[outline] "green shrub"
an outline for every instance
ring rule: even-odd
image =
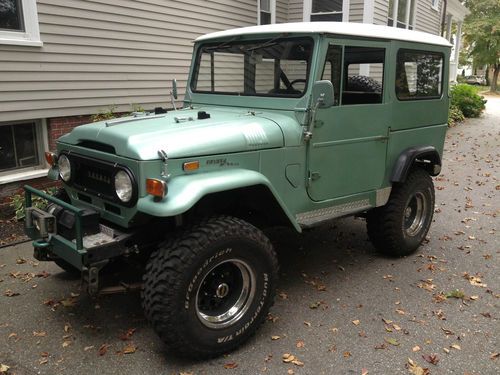
[[[448,126],[450,127],[454,126],[458,123],[464,121],[465,117],[460,108],[455,105],[451,105],[449,110],[448,119]]]
[[[451,90],[451,105],[459,108],[465,117],[469,118],[472,117],[479,117],[482,112],[485,108],[486,101],[482,97],[477,94],[477,88],[466,84],[458,84],[453,86]]]
[[[18,221],[25,219],[25,195],[24,190],[22,193],[13,195],[11,198],[10,206],[14,209],[15,214],[14,218]],[[32,195],[32,206],[36,207],[40,209],[44,209],[47,205],[47,201],[39,196]],[[50,195],[54,195],[57,190],[56,188],[49,188],[42,191]]]

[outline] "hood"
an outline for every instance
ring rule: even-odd
[[[268,148],[283,147],[283,132],[276,123],[266,118],[242,110],[237,111],[203,108],[211,117],[206,119],[197,119],[199,109],[194,110],[190,109],[175,111],[160,115],[142,115],[111,120],[80,126],[72,130],[72,132],[60,138],[61,142],[77,145],[84,141],[91,141],[113,146],[117,155],[139,160],[151,160],[159,158],[158,151],[163,149],[170,158],[178,158],[248,151]]]

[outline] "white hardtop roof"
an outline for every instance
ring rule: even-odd
[[[432,34],[393,27],[369,24],[340,22],[299,22],[295,23],[285,23],[238,28],[210,33],[199,37],[195,41],[203,41],[211,39],[228,37],[242,35],[253,35],[275,33],[322,33],[375,38],[393,40],[398,40],[423,43],[451,47],[451,45],[445,38]]]

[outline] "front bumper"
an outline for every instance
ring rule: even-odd
[[[33,241],[34,253],[35,258],[42,261],[48,261],[60,258],[82,272],[85,280],[85,275],[92,275],[97,272],[113,258],[130,253],[132,249],[126,245],[133,233],[126,233],[97,222],[98,229],[89,234],[86,229],[85,220],[88,216],[88,210],[84,210],[29,186],[25,186],[25,205],[26,209],[25,232]],[[55,205],[72,217],[71,232],[68,236],[68,230],[64,232],[61,223],[62,215],[55,215],[32,206],[32,195],[38,196]],[[89,285],[89,292],[94,292]],[[97,284],[93,288],[97,288]]]

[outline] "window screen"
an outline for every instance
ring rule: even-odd
[[[396,94],[399,100],[413,100],[439,98],[442,92],[443,70],[443,55],[439,53],[404,50],[399,50],[397,57],[396,80]]]

